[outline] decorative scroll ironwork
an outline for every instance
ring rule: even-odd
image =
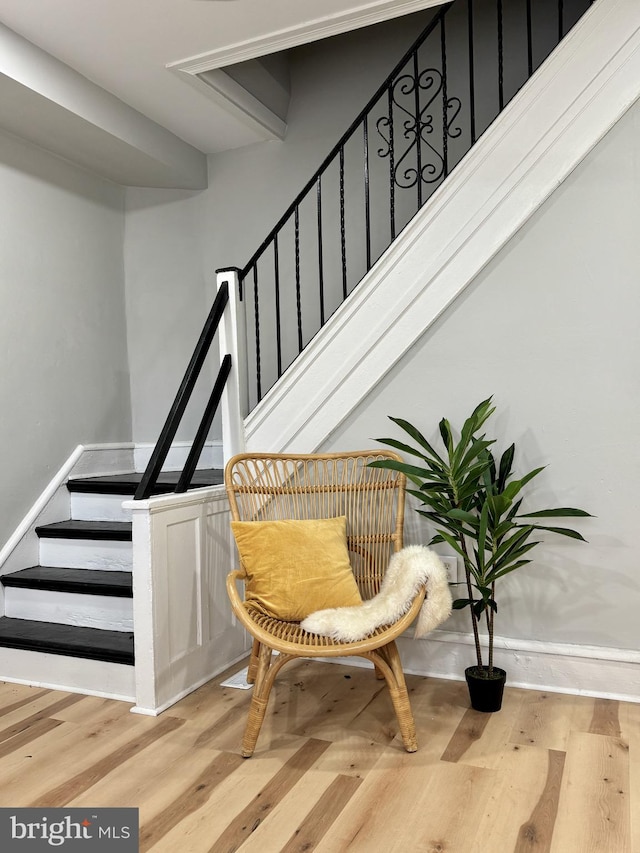
[[[417,75],[406,73],[396,79],[390,88],[392,104],[404,113],[402,121],[402,135],[409,143],[400,157],[396,159],[393,172],[395,185],[403,189],[415,187],[419,179],[426,184],[433,184],[443,177],[445,163],[443,155],[431,142],[429,136],[434,133],[434,119],[436,112],[432,107],[443,91],[444,82],[442,73],[437,68],[427,68]],[[376,128],[385,145],[376,150],[380,158],[391,157],[394,146],[392,140],[397,139],[399,134],[390,132],[393,116],[385,115],[376,120]],[[449,138],[458,138],[462,132],[461,127],[452,127],[463,105],[458,96],[447,97],[446,108],[447,119],[446,133]],[[427,101],[419,112],[415,108],[416,98],[421,92],[427,94]],[[413,158],[418,163],[417,150],[420,144],[420,168],[412,163]],[[415,109],[409,109],[405,103],[411,98]]]

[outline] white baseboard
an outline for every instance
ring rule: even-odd
[[[507,686],[636,702],[640,701],[640,652],[631,650],[495,637],[495,664],[507,670]],[[438,630],[419,641],[406,636],[401,637],[398,642],[405,673],[457,680],[464,680],[464,669],[476,662],[472,635]]]
[[[239,655],[233,658],[222,666],[217,667],[211,674],[207,674],[192,685],[176,694],[176,695],[156,708],[144,707],[137,705],[131,708],[131,713],[148,716],[158,716],[166,710],[174,705],[186,696],[198,689],[205,684],[213,680],[228,668],[241,661],[246,659],[249,652],[245,650]]]
[[[134,470],[134,443],[122,443],[89,444],[83,446],[84,452],[70,473],[70,479],[74,479],[86,477],[111,475],[130,472]]]
[[[197,466],[197,469],[223,468],[222,440],[216,439],[206,443],[203,449],[202,454]],[[166,470],[182,470],[192,445],[192,442],[174,442],[170,449],[163,467]],[[134,471],[139,472],[144,472],[155,446],[153,443],[137,443],[134,448]]]

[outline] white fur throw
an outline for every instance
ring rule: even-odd
[[[408,611],[419,589],[426,584],[427,593],[416,624],[415,638],[423,637],[451,615],[452,601],[445,567],[439,557],[426,546],[415,545],[407,547],[392,555],[380,591],[376,596],[360,605],[319,610],[311,614],[301,622],[301,627],[307,632],[329,637],[340,642],[353,642],[363,639],[381,626],[393,623]]]

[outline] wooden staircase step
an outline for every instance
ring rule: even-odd
[[[126,473],[124,474],[72,479],[68,481],[67,488],[71,492],[128,495],[133,495],[142,478],[142,473]],[[191,487],[196,488],[222,484],[224,480],[224,473],[222,469],[199,469],[194,474]],[[173,491],[181,472],[162,472],[153,491],[154,495],[163,494]]]
[[[132,597],[132,576],[130,572],[86,569],[35,566],[1,576],[0,581],[4,586],[94,595],[103,595],[115,597]]]
[[[87,521],[71,520],[58,522],[36,527],[36,533],[40,538],[59,539],[70,539],[114,541],[132,541],[132,524],[128,522],[98,521]]]
[[[0,646],[20,649],[130,665],[134,664],[134,648],[133,633],[90,628],[4,617],[0,617]]]

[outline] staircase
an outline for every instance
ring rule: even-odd
[[[472,148],[453,163],[454,124],[448,118],[457,100],[441,86],[440,130],[445,150],[440,183],[423,194],[415,183],[417,211],[401,219],[393,157],[385,153],[390,191],[390,245],[382,249],[368,245],[361,283],[349,279],[348,194],[344,192],[345,147],[354,133],[368,135],[376,124],[388,131],[399,121],[392,79],[378,95],[390,116],[388,125],[363,113],[322,167],[337,169],[339,196],[330,204],[324,171],[315,175],[244,269],[220,270],[219,293],[145,475],[117,475],[69,480],[70,520],[38,524],[39,565],[26,564],[0,577],[5,597],[5,616],[0,618],[0,644],[15,651],[2,674],[8,678],[136,701],[142,713],[156,713],[246,652],[226,608],[224,577],[231,555],[224,495],[207,493],[200,501],[188,488],[222,483],[221,470],[194,470],[222,395],[226,454],[246,449],[307,452],[317,449],[422,335],[640,95],[640,4],[635,0],[598,0],[484,132],[474,126],[470,133]],[[159,474],[220,322],[225,357],[183,473]],[[303,251],[315,246],[320,288],[319,328],[303,317]],[[326,210],[341,225],[340,241],[332,254],[342,260],[336,302],[328,300]],[[470,0],[445,7],[430,31],[442,46],[445,16],[474,8]],[[417,139],[428,132],[430,116],[418,111],[409,129]],[[135,574],[138,643],[134,678],[132,568]],[[315,243],[303,237],[304,210],[310,197],[310,213]],[[373,214],[373,187],[367,183],[364,208],[368,221]],[[285,272],[292,273],[291,307],[285,308]],[[293,238],[288,256],[294,269],[285,269],[283,244],[287,234]],[[419,175],[423,172],[422,148],[414,146]],[[428,79],[413,71],[414,96],[419,96],[417,83]],[[156,496],[172,491],[181,493],[171,501]]]
[[[23,673],[33,681],[33,668],[40,669],[40,681],[44,684],[59,664],[50,662],[53,655],[76,659],[68,669],[77,673],[68,687],[87,692],[115,694],[131,701],[135,700],[132,568],[133,563],[131,511],[123,508],[123,502],[131,499],[140,483],[142,474],[130,473],[67,480],[66,487],[69,493],[71,519],[35,526],[39,543],[39,565],[26,567],[0,577],[4,591],[5,615],[0,618],[0,646],[31,654]],[[216,485],[222,482],[222,470],[196,470],[193,479],[193,487]],[[160,475],[153,488],[154,496],[173,491],[180,472],[167,472]]]

